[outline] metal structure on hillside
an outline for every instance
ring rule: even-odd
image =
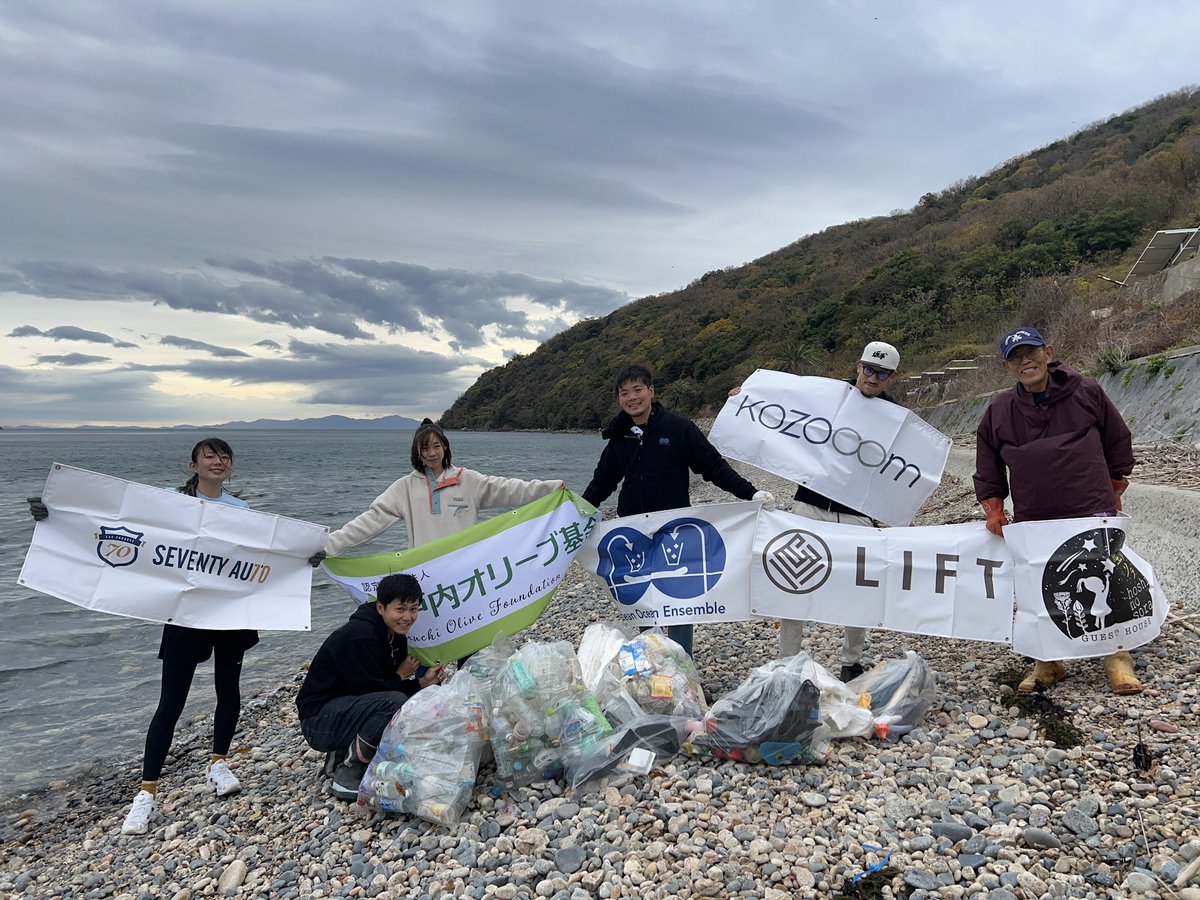
[[[1200,246],[1200,228],[1160,230],[1153,236],[1124,280],[1126,283],[1131,277],[1153,275],[1184,259],[1189,253],[1193,255]]]

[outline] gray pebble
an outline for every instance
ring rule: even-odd
[[[911,868],[904,873],[904,882],[911,887],[927,891],[934,891],[938,889],[939,883],[936,877],[927,871]]]

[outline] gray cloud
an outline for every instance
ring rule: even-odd
[[[7,336],[12,337],[23,337],[32,336],[49,338],[57,341],[66,340],[110,344],[118,348],[135,348],[139,345],[124,341],[119,341],[104,333],[87,330],[74,326],[57,326],[43,331],[33,326],[27,325],[14,328]]]
[[[186,349],[200,350],[218,357],[244,357],[249,358],[250,354],[236,349],[217,346],[197,340],[171,335],[160,338],[160,344]]]
[[[510,304],[515,298],[530,302],[561,318],[568,309],[583,315],[605,314],[629,299],[621,292],[567,280],[551,281],[514,273],[477,273],[460,270],[435,270],[419,265],[361,259],[328,258],[261,263],[246,259],[208,261],[212,271],[175,273],[145,269],[123,270],[41,261],[15,263],[10,270],[22,280],[20,290],[29,295],[73,299],[162,303],[175,309],[243,316],[262,322],[309,328],[349,338],[371,337],[357,322],[418,334],[433,333],[436,325],[450,332],[458,346],[470,348],[484,344],[484,328],[493,327],[505,338],[532,337],[545,329],[531,325],[527,314]]]
[[[480,370],[488,365],[486,360],[468,356],[450,357],[391,344],[343,345],[313,343],[291,340],[287,357],[222,360],[196,359],[173,364],[128,364],[125,371],[158,372],[181,372],[204,379],[230,381],[239,385],[282,383],[305,385],[309,390],[301,402],[308,404],[334,404],[353,406],[442,410],[472,383]]]
[[[407,334],[447,339],[447,358],[405,360],[424,397],[452,395],[487,363],[451,355],[481,347],[511,355],[518,339],[543,340],[583,316],[603,316],[630,297],[677,288],[706,271],[752,259],[835,223],[911,206],[922,195],[1194,80],[1194,34],[1200,31],[1200,6],[1173,8],[1170,29],[1114,0],[1075,5],[902,3],[653,3],[538,0],[506,5],[404,5],[352,0],[334,6],[262,0],[240,5],[134,0],[105,5],[103,16],[83,0],[12,0],[4,6],[0,80],[0,198],[0,295],[71,320],[70,302],[106,303],[102,322],[147,331],[137,306],[151,303],[197,315],[199,328],[157,327],[222,343],[204,319],[224,315],[347,339],[364,351],[366,390],[338,378],[331,345],[292,345],[286,353],[262,334],[247,335],[273,359],[188,358],[196,349],[179,347],[180,365],[240,367],[248,379],[311,371],[307,398],[348,404],[378,389],[395,399],[377,338]],[[130,347],[109,337],[58,337],[28,325],[0,341],[36,336]],[[152,390],[121,381],[122,399],[164,409]],[[1107,53],[1114,33],[1138,53]],[[40,372],[61,387],[68,372]],[[90,400],[94,383],[73,383]],[[337,364],[357,372],[349,352]],[[318,360],[302,347],[326,346]]]
[[[116,371],[105,372],[102,378],[94,372],[76,372],[57,369],[29,370],[0,365],[0,422],[7,424],[74,424],[105,421],[133,423],[151,421],[176,422],[180,420],[178,399],[163,395],[153,389],[157,379],[152,373]]]
[[[75,353],[61,355],[38,355],[37,362],[44,364],[55,364],[65,366],[76,366],[89,365],[109,361],[110,357]]]
[[[255,342],[253,346],[276,350],[282,350],[282,345],[275,341],[270,339],[264,339],[257,342]]]

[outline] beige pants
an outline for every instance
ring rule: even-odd
[[[795,501],[791,511],[796,514],[818,521],[825,521],[869,527],[873,527],[873,521],[864,515],[830,512],[800,501]],[[781,620],[779,639],[779,654],[781,658],[795,655],[803,650],[805,621],[795,620]],[[845,666],[861,662],[869,632],[866,628],[846,627],[843,634],[842,662]]]

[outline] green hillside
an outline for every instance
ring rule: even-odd
[[[588,429],[597,427],[615,411],[610,378],[621,364],[640,361],[655,373],[659,400],[688,416],[710,413],[722,404],[729,388],[760,366],[801,374],[847,375],[863,343],[876,338],[899,346],[909,373],[991,351],[995,336],[1016,320],[1046,328],[1062,355],[1081,365],[1095,365],[1103,354],[1152,352],[1200,333],[1197,303],[1149,315],[1145,296],[1099,277],[1121,280],[1154,230],[1200,224],[1200,89],[1190,88],[1158,99],[999,166],[988,173],[924,195],[911,211],[836,225],[747,264],[708,273],[681,290],[633,301],[603,318],[583,321],[527,354],[487,372],[442,415],[442,424],[457,429]],[[1108,319],[1095,318],[1090,310],[1112,308]]]

